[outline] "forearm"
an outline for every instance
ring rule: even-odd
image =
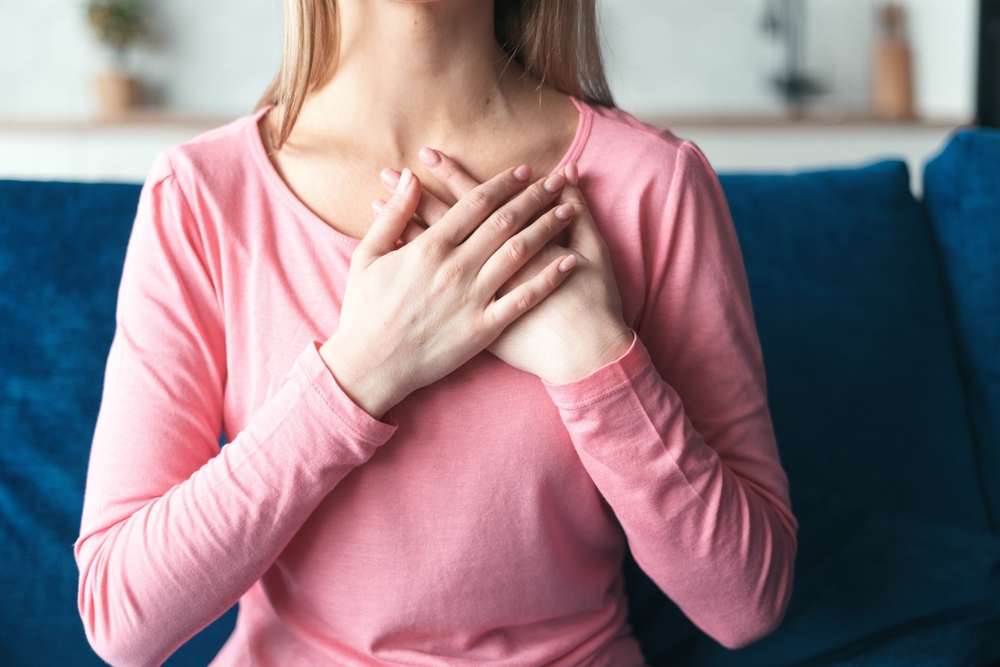
[[[791,589],[795,543],[795,524],[788,507],[767,489],[780,486],[780,466],[759,455],[770,436],[767,419],[747,419],[732,432],[746,441],[737,444],[747,455],[743,461],[724,461],[691,426],[678,395],[659,377],[640,342],[623,359],[572,385],[549,387],[585,467],[623,526],[636,561],[697,625],[726,646],[741,646],[769,633],[781,620]]]
[[[233,605],[270,566],[319,503],[349,471],[365,462],[394,429],[376,422],[362,432],[343,420],[344,405],[332,405],[329,387],[315,385],[332,381],[315,350],[302,356],[276,395],[257,413],[242,433],[182,482],[157,493],[150,483],[148,499],[121,498],[109,491],[115,481],[102,473],[116,446],[116,425],[104,419],[97,430],[83,526],[75,551],[81,575],[79,605],[88,637],[97,652],[112,664],[159,664],[177,647]],[[133,474],[157,477],[157,470],[138,471]]]

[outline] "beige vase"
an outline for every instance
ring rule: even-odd
[[[110,70],[97,76],[96,82],[100,103],[102,116],[109,118],[118,118],[126,115],[137,105],[138,97],[138,83],[136,79],[119,70]]]
[[[903,5],[895,1],[890,1],[881,7],[879,14],[882,36],[875,48],[872,77],[872,87],[873,109],[875,116],[881,119],[894,121],[911,120],[914,116],[913,67],[911,50],[908,43],[906,26],[907,22],[907,12]]]
[[[875,116],[881,119],[898,121],[914,119],[914,108],[912,58],[910,50],[906,42],[895,40],[886,40],[876,46],[873,79],[873,99]]]

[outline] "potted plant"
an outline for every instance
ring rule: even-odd
[[[111,68],[97,77],[97,86],[104,114],[108,116],[121,116],[136,104],[138,96],[138,81],[128,73],[127,56],[130,49],[146,36],[144,0],[88,0],[86,7],[87,17],[100,42],[111,49],[113,56],[113,64]]]

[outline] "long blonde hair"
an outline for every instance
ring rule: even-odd
[[[533,76],[558,91],[604,106],[614,107],[602,60],[597,24],[596,0],[494,0],[495,35],[501,46]],[[339,49],[339,25],[336,0],[285,0],[285,23],[284,52],[278,73],[258,104],[258,109],[271,104],[278,105],[282,111],[277,134],[273,142],[275,150],[280,149],[290,134],[308,94],[323,86],[332,74]]]

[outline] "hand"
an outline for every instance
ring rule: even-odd
[[[559,191],[548,192],[539,184],[528,186],[530,168],[522,167],[506,171],[465,193],[454,207],[438,218],[434,227],[398,249],[396,243],[416,212],[423,191],[418,179],[405,169],[399,180],[395,195],[380,211],[370,229],[353,254],[337,332],[320,348],[321,356],[344,391],[366,412],[378,418],[413,390],[440,379],[491,344],[504,329],[555,290],[576,264],[572,256],[547,257],[544,267],[515,288],[496,295],[502,286],[568,224],[569,218],[549,209],[530,225],[524,226],[553,202]]]
[[[576,166],[572,165],[543,181],[553,189],[561,187],[561,194],[557,202],[560,207],[572,206],[574,218],[569,227],[568,249],[550,241],[500,288],[499,294],[504,295],[533,279],[551,262],[570,253],[577,258],[578,265],[564,285],[530,311],[510,324],[488,349],[508,364],[535,375],[552,384],[562,384],[576,380],[621,357],[632,343],[633,335],[623,320],[620,297],[611,267],[609,254],[577,185],[578,176]],[[459,198],[479,185],[455,162],[440,152],[424,148],[420,157],[434,177],[455,197]],[[431,231],[448,212],[449,206],[425,191],[415,212]],[[403,241],[418,239],[424,228],[415,221]],[[398,173],[387,169],[381,176],[388,186],[398,182]]]

